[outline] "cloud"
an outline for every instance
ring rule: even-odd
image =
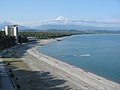
[[[42,24],[44,21],[38,20],[14,20],[10,21],[10,22],[21,25],[32,27],[35,26]]]
[[[101,22],[112,23],[120,23],[120,19],[106,19],[104,20],[97,20],[97,22]]]
[[[34,27],[45,24],[72,24],[85,26],[89,26],[102,27],[120,27],[120,19],[111,19],[97,20],[92,21],[90,20],[71,20],[67,19],[62,16],[61,16],[56,19],[58,20],[52,19],[54,20],[34,20],[36,19],[30,20],[10,20],[11,23],[22,25],[32,27]]]

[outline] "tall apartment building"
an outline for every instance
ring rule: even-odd
[[[5,35],[10,36],[15,36],[16,40],[16,43],[18,43],[18,29],[17,25],[8,25],[10,26],[5,26]]]

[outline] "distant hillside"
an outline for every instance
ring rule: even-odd
[[[32,20],[34,21],[30,21],[24,22],[25,21],[19,22],[15,22],[18,23],[19,29],[20,30],[26,30],[30,29],[35,30],[44,30],[42,31],[47,30],[53,29],[56,30],[72,30],[70,29],[79,30],[120,30],[120,22],[115,21],[113,22],[97,21],[80,20],[71,20],[62,16],[60,16],[56,18],[51,20],[41,21],[36,21]],[[4,28],[4,26],[14,24],[16,23],[4,22],[0,24],[0,29]],[[20,26],[19,24],[20,22]],[[33,28],[30,28],[31,27]]]
[[[11,25],[13,23],[7,22],[6,21],[0,24],[0,31],[2,29],[7,25]]]
[[[56,24],[48,24],[44,25],[41,25],[34,28],[36,29],[40,30],[38,29],[42,30],[55,29],[64,29],[69,30],[73,29],[78,30],[120,30],[120,28],[110,27],[102,27],[88,26],[77,25],[71,24],[62,24],[64,25],[59,24],[55,25]]]
[[[31,29],[33,28],[31,28],[26,26],[18,25],[19,30]]]
[[[3,30],[5,26],[8,25],[12,25],[14,23],[6,22],[6,21],[0,24],[0,31],[2,28]],[[18,25],[19,29],[19,30],[30,29],[32,28],[26,26],[20,25]]]
[[[39,26],[33,28],[36,29],[44,30],[48,29],[46,30],[51,29],[64,29],[69,30],[73,29],[78,30],[120,30],[120,22],[106,22],[102,21],[104,22],[100,21],[94,21],[80,20],[71,20],[62,16],[60,16],[56,18],[55,19],[46,21],[44,23],[40,23],[36,24]]]

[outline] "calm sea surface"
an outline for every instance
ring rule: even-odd
[[[112,34],[109,35],[105,34],[103,35],[76,35],[68,37],[65,37],[62,41],[58,42],[58,41],[53,42],[46,45],[41,48],[38,48],[38,52],[39,51],[49,56],[51,56],[62,61],[70,64],[81,68],[87,71],[89,71],[103,77],[116,82],[120,83],[120,34],[116,35]]]

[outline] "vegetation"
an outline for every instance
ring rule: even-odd
[[[12,71],[10,74],[11,78],[14,78],[14,75]]]
[[[28,41],[27,37],[36,37],[38,39],[42,39],[55,38],[59,37],[68,36],[72,35],[73,33],[68,32],[70,33],[66,32],[19,32],[18,41],[20,44],[23,43],[29,42]],[[9,48],[16,45],[15,41],[16,41],[15,37],[13,36],[5,36],[5,33],[2,31],[0,31],[0,50],[2,50],[8,48]]]
[[[32,31],[23,32],[19,32],[18,35],[19,35],[18,37],[18,41],[21,45],[21,43],[25,43],[28,42],[27,36],[28,37],[36,37],[38,39],[46,39],[55,38],[67,36],[78,34],[105,34],[103,33],[109,34],[113,33],[115,34],[119,34],[120,32],[120,31],[115,31],[101,30],[80,30],[82,31],[74,30],[50,30],[49,31],[45,31],[37,32],[39,31],[32,32],[34,31],[30,32]],[[15,37],[13,36],[5,36],[5,35],[4,31],[0,31],[0,50],[2,50],[6,48],[9,48],[16,45],[15,41]]]
[[[5,36],[5,32],[4,31],[0,31],[0,37],[1,37]]]
[[[14,36],[6,36],[4,31],[0,31],[0,50],[5,50],[3,49],[9,48],[16,45],[16,41],[15,43],[16,40]],[[27,38],[28,37],[23,37],[19,36],[18,39],[19,44],[20,43],[24,43],[28,41]]]
[[[18,84],[16,85],[17,89],[20,89],[20,85]]]
[[[55,38],[59,37],[68,36],[72,35],[73,33],[68,32],[70,33],[66,32],[19,32],[19,36],[24,37],[36,37],[38,39],[42,39]]]
[[[28,40],[26,36],[23,36],[19,35],[18,37],[18,41],[21,45],[21,43],[25,43],[29,41]]]
[[[15,37],[13,36],[2,36],[1,34],[0,39],[0,50],[2,50],[6,48],[9,48],[16,45],[15,41]]]

